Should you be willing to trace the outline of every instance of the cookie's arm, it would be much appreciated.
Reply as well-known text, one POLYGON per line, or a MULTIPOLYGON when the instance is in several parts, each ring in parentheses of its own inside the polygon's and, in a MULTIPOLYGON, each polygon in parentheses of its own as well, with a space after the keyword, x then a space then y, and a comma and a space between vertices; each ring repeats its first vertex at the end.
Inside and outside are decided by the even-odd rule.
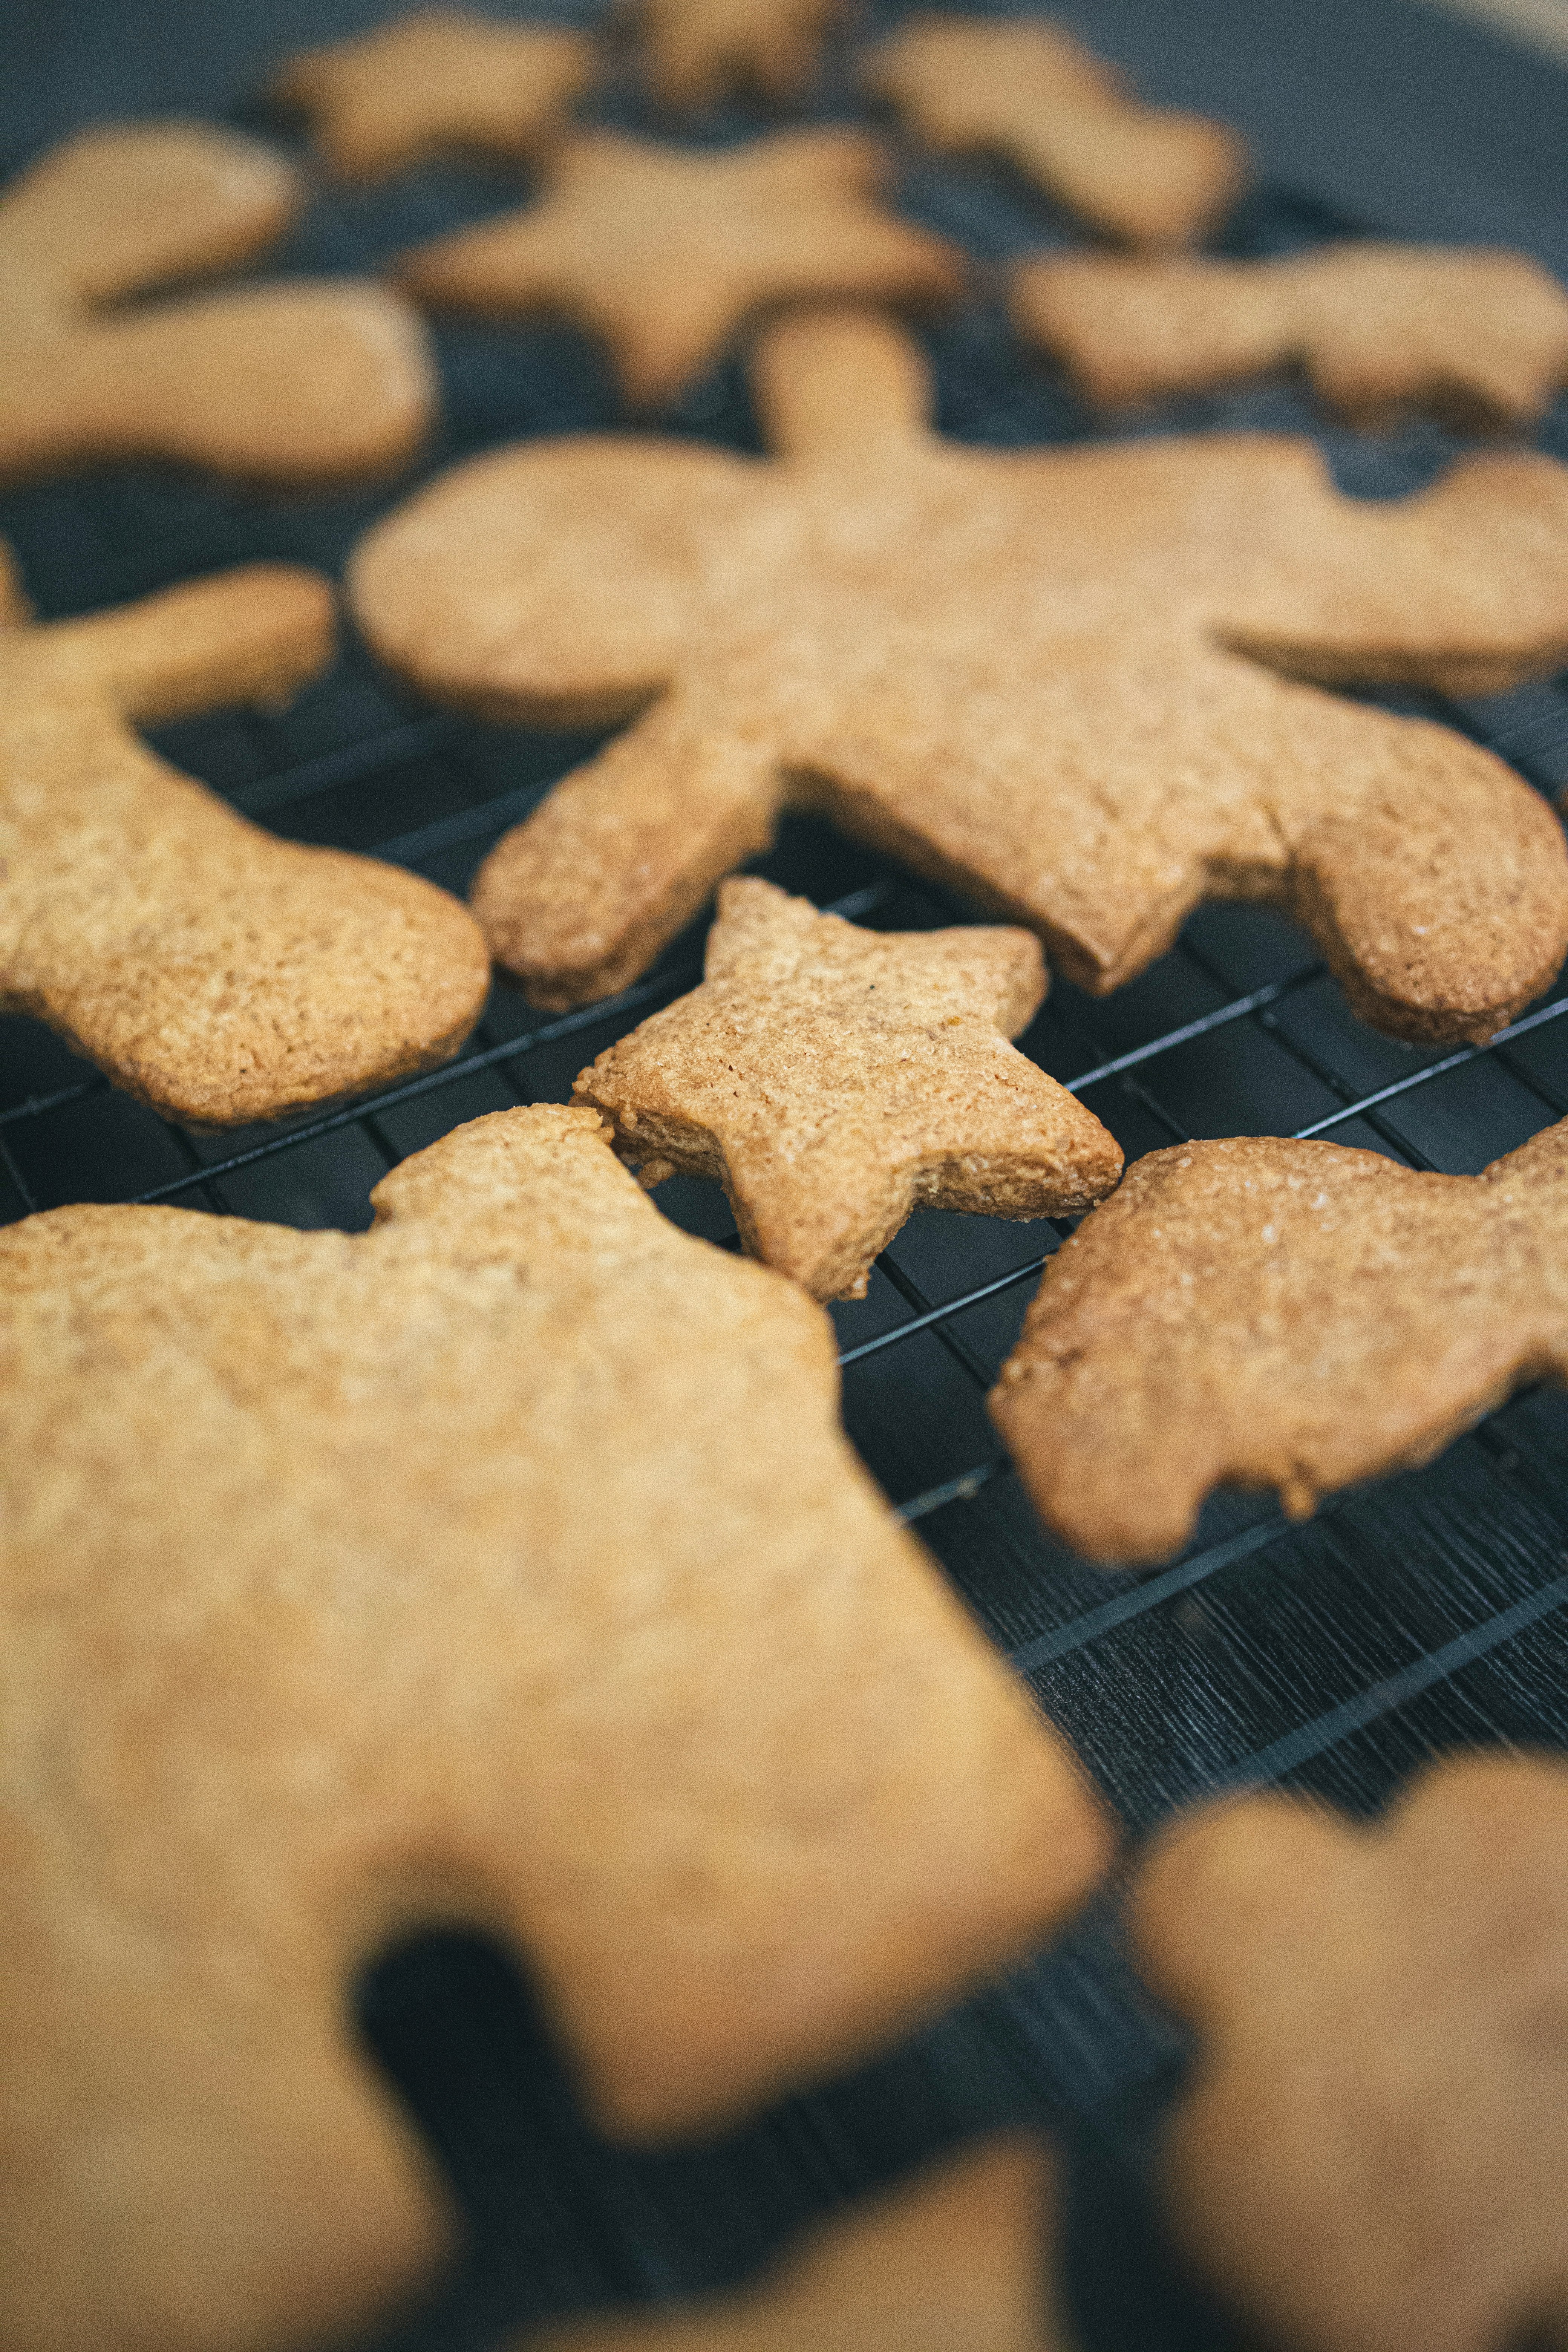
POLYGON ((881 314, 847 305, 826 305, 789 314, 760 338, 750 366, 752 388, 769 445, 784 453, 859 460, 884 449, 901 454, 910 445, 930 442, 933 392, 929 366, 914 337, 881 314))
POLYGON ((261 563, 177 586, 110 612, 50 625, 39 634, 51 675, 63 688, 72 685, 105 694, 128 719, 152 725, 221 706, 285 698, 321 670, 332 656, 334 630, 332 586, 322 575, 300 567, 261 563))

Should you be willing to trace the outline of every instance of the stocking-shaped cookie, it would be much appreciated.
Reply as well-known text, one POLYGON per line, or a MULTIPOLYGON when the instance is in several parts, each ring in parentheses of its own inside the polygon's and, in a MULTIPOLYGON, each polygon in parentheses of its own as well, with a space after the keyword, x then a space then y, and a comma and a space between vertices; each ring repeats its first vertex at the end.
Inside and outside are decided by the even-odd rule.
POLYGON ((1076 1213, 1110 1191, 1121 1171, 1122 1152, 1097 1118, 1007 1040, 1026 1028, 1044 997, 1045 975, 1038 942, 1022 930, 972 927, 907 935, 868 932, 755 878, 724 883, 707 947, 703 984, 604 1052, 575 1081, 574 1095, 613 1120, 616 1149, 651 1187, 678 1171, 722 1181, 747 1249, 823 1298, 865 1296, 871 1264, 917 1205, 1026 1219, 1076 1213))
POLYGON ((142 744, 132 729, 228 704, 284 697, 324 667, 332 648, 332 590, 319 574, 283 565, 254 565, 78 619, 32 625, 0 543, 0 1006, 45 1019, 122 1087, 169 1117, 206 1125, 236 1125, 368 1087, 447 1057, 476 1021, 489 984, 485 944, 466 908, 424 879, 369 858, 280 843, 142 744))
POLYGON ((782 808, 811 809, 1038 932, 1071 979, 1101 992, 1141 972, 1205 897, 1272 899, 1309 927, 1364 1016, 1410 1037, 1486 1037, 1551 981, 1568 945, 1568 854, 1550 809, 1494 757, 1445 729, 1352 704, 1298 680, 1399 680, 1480 689, 1549 669, 1568 652, 1568 470, 1537 456, 1471 459, 1420 498, 1378 506, 1337 495, 1310 443, 1248 436, 1008 452, 945 444, 926 430, 927 378, 914 346, 889 323, 848 312, 784 320, 761 343, 755 383, 777 458, 761 463, 714 450, 609 436, 496 451, 443 477, 370 532, 352 564, 356 612, 383 658, 439 702, 536 724, 637 722, 501 842, 479 874, 475 903, 496 952, 546 1005, 570 1004, 626 984, 697 910, 720 876, 768 845, 782 808))
POLYGON ((1486 1758, 1441 1764, 1370 1828, 1279 1797, 1261 1797, 1180 1822, 1155 1846, 1132 1899, 1132 1929, 1144 1969, 1200 2039, 1193 2075, 1176 2110, 1163 2167, 1170 2208, 1188 2252, 1270 2344, 1311 2352, 1550 2352, 1568 2342, 1568 1775, 1560 1760, 1486 1758))
POLYGON ((1246 1139, 1187 1144, 1144 1158, 1054 1258, 990 1402, 1041 1516, 1079 1550, 1110 1560, 1150 1562, 1175 1550, 1190 1535, 1204 1496, 1221 1482, 1277 1488, 1290 1513, 1304 1517, 1324 1491, 1427 1459, 1525 1381, 1568 1374, 1568 1120, 1471 1178, 1412 1171, 1377 1154, 1311 1140, 1246 1139))
POLYGON ((195 123, 128 125, 84 131, 51 151, 0 195, 0 478, 16 478, 93 461, 168 457, 259 483, 309 485, 382 473, 399 467, 423 441, 437 394, 423 324, 391 289, 350 279, 300 280, 112 309, 121 299, 234 268, 273 247, 302 204, 300 176, 279 155, 239 133, 195 123))
POLYGON ((702 110, 738 89, 782 105, 803 97, 818 72, 825 35, 843 12, 843 0, 635 0, 627 12, 639 31, 646 58, 645 74, 658 101, 675 111, 702 110))
POLYGON ((913 2182, 868 2200, 816 2230, 762 2282, 735 2293, 658 2314, 569 2323, 518 2339, 511 2352, 1068 2352, 1047 2267, 1057 2253, 1055 2169, 1041 2146, 1020 2136, 1000 2139, 945 2162, 913 2182))
POLYGON ((1140 246, 1179 246, 1198 240, 1221 221, 1237 199, 1247 176, 1247 152, 1238 134, 1209 118, 1141 104, 1123 77, 1048 18, 995 19, 938 15, 916 16, 865 59, 861 79, 931 146, 942 152, 999 153, 1049 195, 1103 234, 1140 246))
POLYGON ((1088 1892, 1108 1858, 1107 1825, 1070 1759, 855 1461, 839 1430, 829 1322, 786 1279, 679 1233, 616 1162, 595 1113, 540 1107, 467 1125, 384 1180, 370 1235, 304 1233, 163 1208, 74 1208, 36 1217, 0 1234, 0 2343, 10 2352, 216 2352, 338 2336, 426 2267, 444 2236, 427 2168, 352 2033, 349 1989, 366 1958, 423 1920, 479 1921, 516 1944, 598 2116, 637 2136, 705 2126, 894 2033, 1044 1934, 1088 1892))
POLYGON ((1359 423, 1377 425, 1410 404, 1425 404, 1468 428, 1531 425, 1568 377, 1568 292, 1535 261, 1514 252, 1364 242, 1261 260, 1062 254, 1023 261, 1010 274, 1010 309, 1020 332, 1062 359, 1089 399, 1110 407, 1213 385, 1300 362, 1325 402, 1359 423))

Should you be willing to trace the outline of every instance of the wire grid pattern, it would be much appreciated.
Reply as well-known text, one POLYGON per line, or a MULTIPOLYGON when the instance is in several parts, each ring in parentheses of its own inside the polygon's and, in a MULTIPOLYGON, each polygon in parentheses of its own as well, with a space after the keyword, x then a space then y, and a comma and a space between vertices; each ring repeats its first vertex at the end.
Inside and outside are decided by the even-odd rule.
MULTIPOLYGON (((1423 1471, 1337 1497, 1303 1528, 1257 1496, 1218 1496, 1175 1565, 1111 1580, 1054 1544, 1025 1504, 982 1408, 1040 1269, 1068 1228, 926 1214, 880 1258, 867 1300, 837 1309, 851 1438, 1135 1832, 1216 1788, 1280 1780, 1368 1811, 1423 1759, 1463 1744, 1564 1740, 1563 1613, 1568 1607, 1568 1406, 1555 1394, 1523 1395, 1423 1471)), ((707 2285, 743 2273, 804 2218, 988 2123, 1034 2117, 1052 2125, 1073 2152, 1069 2283, 1085 2346, 1217 2349, 1231 2337, 1163 2250, 1146 2192, 1148 2152, 1182 2058, 1180 2037, 1140 1992, 1121 1952, 1112 1895, 1039 1961, 860 2075, 781 2107, 721 2145, 640 2158, 602 2145, 584 2122, 511 1966, 478 1941, 432 1938, 384 1964, 363 1990, 363 2027, 434 2138, 474 2227, 474 2254, 399 2343, 475 2345, 531 2314, 707 2285)), ((1431 1054, 1392 1044, 1355 1023, 1300 932, 1257 908, 1207 908, 1149 974, 1099 1003, 1058 981, 1024 1047, 1093 1107, 1131 1157, 1196 1135, 1325 1134, 1421 1168, 1470 1172, 1568 1111, 1568 988, 1562 984, 1489 1046, 1431 1054)), ((289 1127, 215 1138, 170 1125, 117 1093, 30 1022, 0 1024, 0 1216, 82 1199, 159 1201, 308 1225, 363 1226, 379 1175, 463 1119, 520 1101, 564 1099, 578 1067, 700 972, 696 929, 633 989, 558 1018, 539 1017, 502 989, 468 1048, 445 1068, 289 1127)), ((602 739, 492 730, 419 709, 351 643, 331 675, 281 715, 226 715, 165 730, 159 743, 245 812, 290 837, 375 852, 459 890, 499 835, 602 739)), ((258 554, 337 564, 364 522, 400 494, 268 505, 173 475, 129 470, 0 499, 0 520, 44 614, 79 610, 258 554)), ((566 331, 441 331, 447 426, 431 466, 520 434, 614 424, 614 394, 596 355, 566 331)), ((993 444, 1068 441, 1097 429, 1051 374, 1012 342, 993 291, 931 336, 944 430, 993 444)), ((1247 426, 1316 432, 1343 488, 1364 497, 1405 493, 1438 472, 1457 446, 1426 424, 1376 443, 1327 428, 1291 387, 1276 384, 1169 405, 1131 431, 1247 426)), ((379 192, 318 201, 285 266, 363 269, 400 246, 508 200, 496 180, 432 171, 379 192)), ((761 871, 858 919, 900 929, 965 919, 957 904, 811 822, 790 819, 761 871)), ((912 163, 901 205, 991 262, 1067 234, 1047 206, 1001 169, 912 163)), ((1478 703, 1387 696, 1488 742, 1543 792, 1568 780, 1568 680, 1478 703)), ((1264 191, 1233 225, 1232 251, 1285 250, 1358 227, 1283 191, 1264 191)), ((759 446, 741 370, 730 364, 693 388, 664 426, 747 449, 759 446)), ((737 1245, 721 1193, 679 1179, 656 1196, 689 1230, 737 1245)), ((1559 405, 1541 439, 1568 457, 1568 404, 1559 405)), ((635 123, 636 100, 618 87, 598 110, 635 123)), ((711 126, 720 140, 755 128, 738 113, 711 126)))

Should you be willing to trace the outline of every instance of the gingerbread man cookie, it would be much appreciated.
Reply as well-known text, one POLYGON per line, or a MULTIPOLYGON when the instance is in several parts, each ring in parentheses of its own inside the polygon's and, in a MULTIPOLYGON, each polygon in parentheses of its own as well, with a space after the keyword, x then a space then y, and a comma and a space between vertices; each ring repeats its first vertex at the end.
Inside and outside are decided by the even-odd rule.
POLYGON ((646 58, 646 75, 657 101, 673 111, 696 111, 736 91, 754 93, 780 106, 802 97, 818 74, 825 36, 844 12, 844 0, 633 0, 627 14, 640 34, 646 58))
POLYGON ((1411 405, 1427 406, 1466 429, 1532 425, 1568 375, 1568 293, 1547 271, 1521 253, 1367 242, 1344 244, 1267 260, 1060 255, 1023 261, 1010 274, 1010 308, 1019 332, 1061 360, 1090 403, 1112 407, 1226 383, 1299 362, 1322 401, 1360 425, 1379 425, 1411 405))
POLYGON ((1364 1827, 1279 1796, 1263 1796, 1180 1821, 1155 1846, 1133 1895, 1132 1931, 1148 1977, 1198 2032, 1200 2053, 1175 2116, 1163 2168, 1171 2210, 1188 2252, 1268 2342, 1303 2352, 1487 2352, 1568 2342, 1568 1770, 1557 1760, 1471 1757, 1427 1772, 1381 1822, 1364 1827))
POLYGON ((1202 240, 1231 210, 1248 177, 1247 150, 1237 133, 1208 118, 1143 105, 1131 93, 1123 74, 1106 65, 1058 25, 1039 18, 993 19, 933 15, 916 17, 868 54, 862 80, 932 147, 943 152, 987 151, 1002 155, 1047 194, 1102 234, 1136 246, 1181 246, 1202 240))
POLYGON ((1057 2229, 1055 2168, 1040 2143, 1019 2135, 1002 2137, 943 2162, 910 2184, 882 2194, 816 2231, 761 2284, 688 2309, 563 2325, 518 2340, 511 2352, 1070 2352, 1047 2263, 1055 2264, 1057 2229))
POLYGON ((122 1087, 168 1117, 210 1126, 236 1125, 367 1088, 447 1057, 475 1023, 488 992, 489 959, 479 929, 462 905, 423 878, 365 857, 277 841, 153 752, 132 730, 224 705, 284 697, 324 667, 332 651, 332 593, 325 578, 291 566, 256 564, 82 618, 33 625, 0 541, 0 1006, 46 1020, 122 1087))
POLYGON ((381 657, 437 702, 531 724, 638 722, 557 789, 481 868, 474 901, 496 953, 547 1006, 583 1002, 627 983, 700 908, 718 878, 768 845, 783 808, 814 811, 1038 933, 1069 978, 1102 992, 1142 971, 1205 898, 1269 898, 1310 928, 1363 1015, 1400 1035, 1486 1037, 1549 982, 1568 947, 1568 853, 1551 809, 1496 758, 1446 729, 1350 703, 1298 680, 1393 680, 1479 689, 1553 668, 1568 652, 1568 469, 1534 455, 1471 458, 1423 496, 1381 506, 1338 496, 1310 443, 1243 436, 1006 452, 943 443, 926 429, 927 373, 913 344, 885 320, 831 311, 779 321, 761 341, 754 383, 776 457, 763 463, 708 448, 610 436, 499 449, 442 477, 369 532, 351 565, 354 610, 381 657))
POLYGON ((511 162, 527 162, 563 127, 575 102, 596 79, 596 50, 590 36, 563 28, 496 23, 463 8, 431 8, 414 12, 362 35, 300 54, 289 61, 271 86, 272 98, 310 116, 323 162, 340 180, 374 180, 454 151, 469 150, 511 162))
POLYGON ((1046 993, 1039 944, 1025 931, 972 928, 896 935, 871 933, 753 878, 722 885, 701 985, 607 1049, 575 1080, 574 1096, 611 1119, 617 1150, 651 1187, 677 1171, 722 1181, 748 1252, 789 1275, 819 1298, 865 1296, 871 1263, 918 1205, 1026 1219, 1078 1213, 1110 1191, 1121 1172, 1121 1150, 1092 1114, 1006 1041, 1027 1026, 1046 993))
POLYGON ((1321 1142, 1256 1138, 1187 1144, 1147 1156, 1053 1259, 990 1403, 1041 1516, 1079 1550, 1111 1561, 1151 1562, 1176 1550, 1191 1533, 1204 1496, 1223 1482, 1277 1488, 1292 1516, 1306 1517, 1327 1490, 1427 1459, 1527 1380, 1568 1374, 1568 1120, 1470 1178, 1412 1171, 1377 1154, 1321 1142))
POLYGON ((38 1215, 0 1234, 0 1588, 6 1697, 0 1714, 0 2341, 16 2346, 201 2352, 344 2336, 431 2264, 446 2233, 428 2166, 353 2034, 348 1989, 369 1957, 424 1921, 477 1921, 516 1943, 599 2118, 639 2137, 711 2126, 903 2029, 1042 1937, 1089 1892, 1109 1857, 1109 1826, 1068 1755, 859 1467, 837 1425, 834 1337, 826 1318, 784 1278, 680 1234, 617 1163, 595 1113, 545 1106, 464 1126, 383 1180, 370 1234, 301 1232, 165 1208, 81 1207, 38 1215))
POLYGON ((114 309, 121 299, 231 268, 273 247, 302 205, 300 175, 270 149, 230 131, 191 122, 120 126, 83 131, 53 149, 0 195, 0 479, 16 479, 96 461, 166 457, 265 485, 314 486, 395 471, 421 446, 434 416, 437 391, 425 331, 416 312, 391 289, 350 279, 295 280, 114 309))
POLYGON ((900 219, 875 200, 892 171, 884 144, 863 131, 835 127, 780 131, 721 152, 683 149, 607 131, 584 133, 565 142, 551 159, 541 201, 406 252, 397 267, 401 281, 428 307, 506 320, 554 312, 605 343, 627 403, 642 409, 664 404, 720 355, 744 321, 763 308, 807 297, 841 295, 915 306, 947 303, 963 289, 963 259, 958 248, 900 219))

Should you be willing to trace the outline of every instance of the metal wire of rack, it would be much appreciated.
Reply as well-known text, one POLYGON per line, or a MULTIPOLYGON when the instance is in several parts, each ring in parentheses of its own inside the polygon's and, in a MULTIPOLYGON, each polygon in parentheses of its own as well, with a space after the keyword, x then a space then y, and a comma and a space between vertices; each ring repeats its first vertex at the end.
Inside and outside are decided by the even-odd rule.
MULTIPOLYGON (((1178 1805, 1241 1780, 1312 1789, 1364 1811, 1427 1755, 1478 1742, 1568 1742, 1568 1400, 1524 1394, 1423 1470, 1337 1497, 1304 1527, 1255 1496, 1215 1497, 1188 1551, 1170 1568, 1114 1581, 1063 1551, 1032 1518, 981 1404, 1061 1229, 928 1214, 879 1259, 867 1300, 837 1309, 847 1427, 866 1462, 1137 1832, 1178 1805)), ((475 2231, 472 2258, 397 2340, 414 2348, 478 2344, 536 2313, 704 2286, 743 2272, 799 2221, 990 2122, 1036 2117, 1072 2149, 1071 2286, 1087 2347, 1215 2352, 1233 2339, 1162 2243, 1147 2190, 1148 2157, 1182 2054, 1180 2037, 1141 1993, 1120 1949, 1113 1892, 1051 1952, 858 2076, 781 2106, 723 2143, 646 2157, 609 2148, 586 2127, 511 1964, 480 1943, 433 1938, 387 1960, 362 1990, 363 2027, 435 2140, 475 2231)), ((1177 947, 1138 982, 1098 1003, 1058 982, 1024 1046, 1110 1125, 1129 1156, 1200 1134, 1330 1135, 1425 1169, 1472 1171, 1568 1111, 1568 983, 1487 1045, 1435 1054, 1397 1045, 1356 1024, 1299 932, 1260 909, 1217 906, 1193 918, 1177 947)), ((379 1175, 463 1119, 521 1100, 560 1100, 592 1055, 699 976, 695 931, 633 989, 554 1019, 500 990, 471 1045, 444 1068, 283 1128, 216 1138, 168 1124, 116 1092, 31 1022, 0 1022, 0 1221, 77 1199, 156 1201, 297 1223, 362 1226, 379 1175)), ((204 719, 156 738, 178 762, 278 832, 387 856, 459 890, 485 849, 599 739, 487 729, 415 708, 350 643, 333 673, 285 713, 204 719)), ((45 614, 81 609, 258 554, 336 565, 366 520, 401 494, 265 505, 172 475, 126 471, 0 498, 0 524, 45 614)), ((569 333, 456 329, 440 335, 448 425, 433 465, 518 434, 612 424, 614 397, 597 360, 569 333)), ((1055 378, 1016 352, 995 303, 984 301, 931 333, 944 429, 979 442, 1061 441, 1094 429, 1055 378)), ((1190 400, 1130 430, 1262 426, 1315 432, 1345 488, 1394 496, 1431 478, 1456 446, 1426 425, 1378 443, 1326 428, 1288 385, 1190 400)), ((376 194, 318 201, 288 266, 365 269, 396 247, 493 206, 504 192, 480 176, 430 172, 376 194)), ((808 820, 790 820, 761 871, 861 920, 900 929, 964 919, 955 903, 808 820)), ((1000 169, 921 163, 905 174, 903 207, 991 259, 1062 235, 1047 208, 1000 169)), ((1547 793, 1568 780, 1568 679, 1478 703, 1383 698, 1459 726, 1547 793)), ((1280 251, 1354 227, 1311 201, 1267 190, 1237 220, 1231 250, 1280 251)), ((694 388, 667 427, 748 448, 758 445, 741 370, 732 364, 694 388)), ((721 1195, 679 1179, 656 1196, 679 1223, 735 1247, 721 1195)), ((1541 440, 1568 457, 1568 402, 1541 440)), ((608 120, 638 120, 624 89, 600 110, 608 120)))

